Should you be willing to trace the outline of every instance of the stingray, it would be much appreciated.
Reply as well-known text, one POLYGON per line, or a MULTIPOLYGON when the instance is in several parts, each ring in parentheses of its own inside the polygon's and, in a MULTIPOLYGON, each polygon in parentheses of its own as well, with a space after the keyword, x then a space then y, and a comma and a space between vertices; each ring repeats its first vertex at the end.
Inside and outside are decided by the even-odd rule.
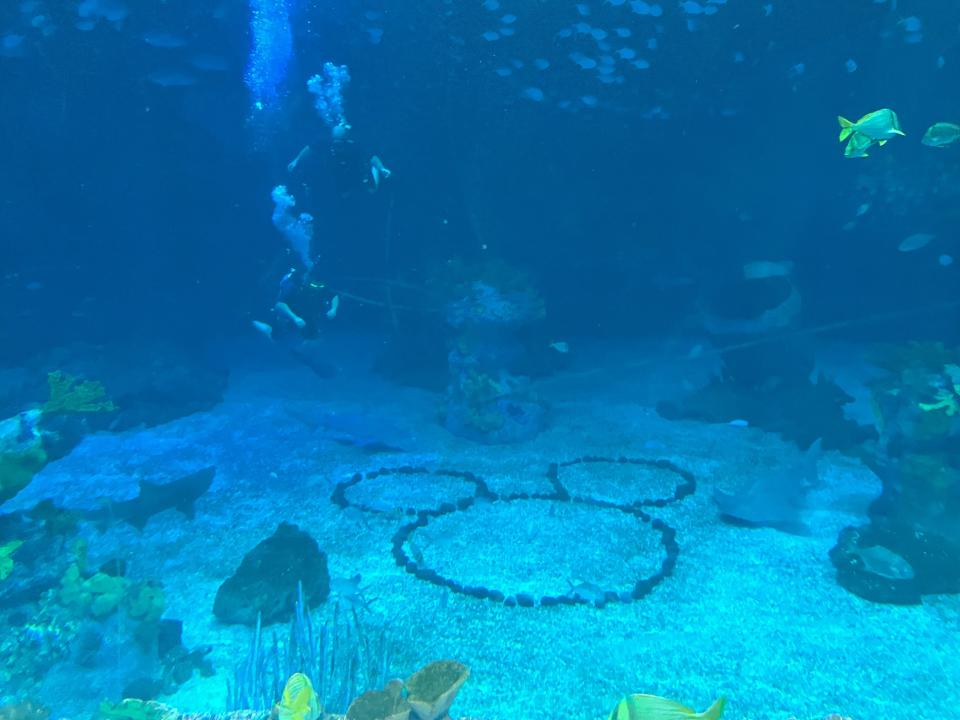
POLYGON ((722 519, 730 523, 752 527, 768 527, 795 533, 805 533, 807 529, 801 518, 808 491, 818 484, 817 463, 821 454, 821 442, 818 438, 803 456, 784 465, 778 473, 766 473, 742 490, 733 494, 715 490, 714 499, 722 519))

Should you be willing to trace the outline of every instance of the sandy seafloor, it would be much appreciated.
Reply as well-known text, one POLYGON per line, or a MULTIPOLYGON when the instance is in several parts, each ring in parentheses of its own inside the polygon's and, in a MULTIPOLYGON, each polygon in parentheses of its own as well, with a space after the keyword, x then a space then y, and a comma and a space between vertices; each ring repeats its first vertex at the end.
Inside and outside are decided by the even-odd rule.
MULTIPOLYGON (((96 496, 133 497, 140 479, 165 482, 212 463, 219 469, 212 489, 197 504, 194 521, 170 510, 153 518, 142 533, 126 525, 113 528, 90 545, 93 557, 125 556, 131 576, 163 579, 170 617, 183 619, 185 645, 212 644, 217 677, 193 679, 165 701, 184 710, 221 710, 235 662, 246 652, 250 629, 219 624, 211 614, 215 592, 248 550, 287 520, 309 531, 327 553, 332 576, 361 574, 376 618, 388 624, 394 675, 405 676, 430 660, 455 657, 472 669, 452 714, 491 719, 605 717, 624 692, 664 694, 702 710, 719 694, 729 697, 726 718, 822 718, 833 711, 860 720, 942 717, 960 701, 960 597, 928 596, 920 607, 877 606, 849 594, 836 584, 828 553, 841 527, 861 522, 867 502, 879 492, 879 481, 857 461, 827 452, 819 464, 823 485, 811 496, 807 536, 721 524, 710 499, 715 487, 732 488, 796 455, 797 448, 755 428, 666 421, 653 411, 654 402, 705 380, 714 361, 675 362, 689 345, 572 344, 571 369, 537 385, 550 407, 550 427, 532 442, 513 446, 483 446, 452 436, 438 424, 439 395, 398 386, 367 372, 376 344, 357 341, 331 345, 331 356, 342 369, 336 378, 322 379, 286 361, 237 363, 222 405, 153 429, 89 436, 69 456, 47 467, 5 511, 52 496, 68 507, 91 507, 96 496), (681 551, 674 574, 639 602, 604 607, 512 608, 447 592, 403 572, 390 557, 390 539, 402 518, 391 514, 365 517, 343 511, 329 500, 334 485, 357 472, 408 464, 478 473, 497 492, 548 492, 547 466, 584 455, 667 459, 695 473, 697 493, 654 514, 675 528, 681 551), (338 425, 356 426, 357 415, 369 418, 373 434, 404 452, 370 455, 335 441, 338 425)), ((539 595, 565 592, 570 579, 623 590, 659 564, 662 551, 650 529, 617 511, 540 501, 478 505, 423 529, 416 545, 430 565, 462 582, 539 595)), ((371 503, 437 506, 466 492, 461 481, 403 475, 356 486, 351 497, 371 503)), ((580 492, 627 500, 664 491, 664 476, 617 466, 575 467, 561 476, 580 492)), ((860 372, 851 348, 834 348, 820 363, 854 390, 860 372)), ((81 685, 94 696, 98 682, 88 674, 81 685)))

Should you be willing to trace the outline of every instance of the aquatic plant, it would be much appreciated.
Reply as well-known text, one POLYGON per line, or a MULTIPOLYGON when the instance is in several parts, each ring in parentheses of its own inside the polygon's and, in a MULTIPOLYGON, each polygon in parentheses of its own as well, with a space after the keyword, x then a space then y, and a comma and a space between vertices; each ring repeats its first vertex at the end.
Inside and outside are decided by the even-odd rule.
POLYGON ((303 673, 312 680, 322 706, 327 709, 346 709, 360 689, 382 687, 388 678, 390 657, 385 631, 366 622, 362 607, 334 600, 326 606, 327 612, 316 626, 320 611, 309 612, 300 586, 294 612, 285 639, 281 640, 275 631, 267 642, 259 617, 246 657, 235 668, 234 681, 228 687, 227 707, 232 710, 269 708, 281 695, 287 678, 297 672, 303 673))

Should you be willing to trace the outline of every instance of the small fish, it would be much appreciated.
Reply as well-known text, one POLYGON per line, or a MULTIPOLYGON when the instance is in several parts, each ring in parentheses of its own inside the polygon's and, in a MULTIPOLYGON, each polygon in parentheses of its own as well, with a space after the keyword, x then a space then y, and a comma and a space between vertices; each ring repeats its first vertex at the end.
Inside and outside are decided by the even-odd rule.
POLYGON ((896 113, 892 109, 885 108, 868 113, 854 123, 842 116, 837 116, 840 127, 839 141, 843 142, 855 134, 863 135, 871 140, 883 143, 892 137, 905 135, 900 126, 896 113))
POLYGON ((960 125, 946 122, 938 122, 927 129, 921 141, 925 145, 932 147, 945 147, 953 144, 960 140, 960 125))
POLYGON ((769 261, 762 260, 746 263, 743 267, 744 279, 758 279, 776 277, 785 277, 790 275, 793 270, 793 261, 769 261))
POLYGON ((370 170, 373 183, 372 192, 378 191, 381 181, 391 178, 392 172, 384 166, 382 162, 378 156, 375 155, 370 158, 370 170))
POLYGON ((183 37, 176 34, 163 31, 148 31, 143 36, 144 42, 153 47, 167 49, 173 49, 183 47, 187 44, 187 40, 183 37))
POLYGON ((272 326, 264 322, 256 320, 253 320, 251 324, 254 328, 257 331, 269 339, 272 339, 272 333, 273 331, 272 326))
POLYGON ((749 421, 745 419, 734 419, 729 422, 728 425, 736 427, 749 427, 749 421))
POLYGON ((907 560, 887 547, 880 545, 874 545, 869 547, 857 548, 851 553, 862 561, 864 570, 872 574, 892 580, 908 580, 914 578, 915 574, 913 568, 907 560))
POLYGON ((152 83, 161 87, 187 87, 197 84, 197 78, 190 74, 177 71, 157 71, 147 76, 147 79, 152 83))
POLYGON ((927 233, 916 233, 909 236, 900 242, 897 249, 902 252, 909 252, 917 250, 924 247, 934 239, 935 235, 927 233))
POLYGON ((321 713, 320 704, 310 679, 302 673, 294 673, 289 678, 284 688, 282 697, 276 708, 278 720, 317 720, 321 713))
POLYGON ((597 585, 586 581, 575 583, 569 579, 567 580, 570 589, 567 594, 570 597, 581 600, 596 606, 603 604, 606 598, 606 591, 597 585))
POLYGON ((864 203, 859 205, 856 211, 856 216, 859 217, 863 216, 870 208, 870 203, 864 203))
POLYGON ((868 157, 867 150, 877 143, 867 136, 861 133, 853 133, 849 138, 849 140, 844 150, 844 156, 850 158, 861 158, 868 157))
POLYGON ((905 32, 910 33, 916 33, 922 31, 922 21, 917 16, 910 16, 900 21, 900 24, 905 32))
POLYGON ((953 264, 954 258, 947 254, 943 254, 938 257, 938 264, 943 267, 947 267, 953 264))
POLYGON ((230 63, 223 57, 218 55, 202 53, 194 56, 189 59, 190 65, 199 70, 210 72, 224 72, 230 69, 230 63))
POLYGON ((24 51, 24 46, 23 42, 25 38, 22 34, 10 33, 0 38, 0 57, 19 57, 24 51))
POLYGON ((646 694, 634 694, 623 698, 609 715, 608 720, 719 720, 723 712, 726 702, 724 697, 719 698, 704 712, 699 713, 690 708, 671 700, 658 696, 646 694))
POLYGON ((369 609, 370 602, 367 598, 365 593, 370 587, 361 587, 362 577, 359 573, 349 578, 341 577, 331 577, 330 582, 330 593, 336 601, 341 602, 350 607, 369 609))
POLYGON ((854 59, 850 58, 845 61, 845 68, 848 73, 853 73, 858 69, 858 65, 854 59))
POLYGON ((534 87, 527 87, 521 93, 521 97, 536 102, 541 102, 545 96, 544 92, 540 88, 534 87))
POLYGON ((570 348, 567 342, 563 341, 551 342, 548 347, 552 349, 561 354, 567 354, 570 348))

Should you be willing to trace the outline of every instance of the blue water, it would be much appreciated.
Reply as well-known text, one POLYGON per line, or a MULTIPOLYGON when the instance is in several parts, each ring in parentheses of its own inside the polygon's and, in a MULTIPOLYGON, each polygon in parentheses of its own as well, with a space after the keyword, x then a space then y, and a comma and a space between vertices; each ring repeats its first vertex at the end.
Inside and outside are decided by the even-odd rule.
POLYGON ((614 0, 236 1, 10 0, 0 8, 0 636, 0 717, 143 717, 145 712, 267 715, 276 702, 300 719, 312 713, 282 697, 287 676, 303 671, 328 713, 345 713, 354 698, 398 676, 416 701, 415 671, 436 660, 456 660, 471 669, 449 716, 489 720, 523 717, 606 717, 624 696, 644 692, 702 710, 726 696, 725 718, 941 717, 960 702, 960 662, 952 648, 960 622, 960 166, 960 6, 916 0, 614 0), (240 592, 240 622, 220 611, 219 588, 284 521, 310 537, 258 564, 257 587, 240 592), (838 115, 858 125, 840 143, 838 115))

